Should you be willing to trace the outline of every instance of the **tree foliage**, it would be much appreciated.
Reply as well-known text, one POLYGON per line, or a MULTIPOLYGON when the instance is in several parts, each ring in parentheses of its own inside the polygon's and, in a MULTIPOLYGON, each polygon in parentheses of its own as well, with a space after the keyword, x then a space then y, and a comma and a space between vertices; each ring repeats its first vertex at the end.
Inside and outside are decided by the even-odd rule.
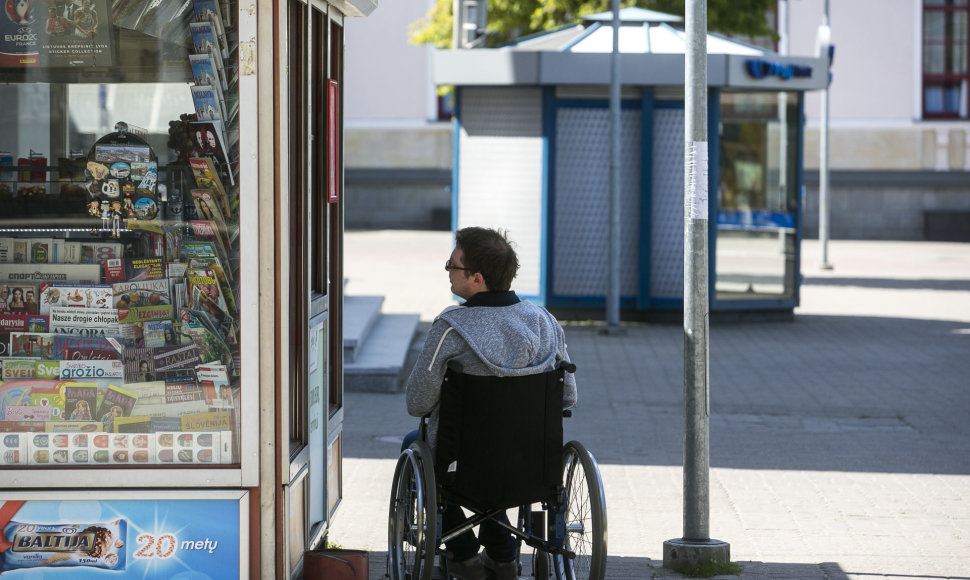
MULTIPOLYGON (((610 0, 488 0, 488 36, 485 46, 499 46, 522 36, 578 22, 583 16, 611 10, 610 0)), ((708 27, 710 31, 743 36, 777 38, 768 20, 768 12, 775 10, 777 0, 708 0, 708 27)), ((440 48, 450 48, 452 43, 452 12, 453 0, 438 0, 425 17, 411 25, 411 42, 417 44, 430 43, 440 48)), ((623 7, 634 6, 684 16, 686 0, 620 0, 623 7)))

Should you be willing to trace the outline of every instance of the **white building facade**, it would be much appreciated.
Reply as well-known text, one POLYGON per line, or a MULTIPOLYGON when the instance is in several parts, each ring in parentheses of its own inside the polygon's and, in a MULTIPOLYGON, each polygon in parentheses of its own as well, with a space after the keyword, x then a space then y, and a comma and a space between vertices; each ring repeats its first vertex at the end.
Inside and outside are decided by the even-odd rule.
MULTIPOLYGON (((775 21, 783 37, 777 51, 794 55, 816 55, 818 31, 827 5, 834 55, 829 101, 830 235, 835 238, 892 239, 970 239, 970 126, 968 0, 780 0, 775 21)), ((347 188, 367 196, 380 194, 405 206, 394 209, 397 219, 421 220, 434 208, 442 209, 450 199, 444 174, 452 168, 453 135, 449 123, 439 120, 438 98, 431 80, 431 48, 407 44, 408 26, 422 17, 433 2, 395 2, 373 17, 347 24, 357 33, 348 36, 347 62, 361 61, 385 73, 358 80, 348 73, 365 67, 348 66, 346 114, 347 188)), ((804 151, 804 233, 809 238, 817 235, 817 194, 822 92, 806 93, 804 151)), ((348 204, 348 225, 353 226, 355 209, 348 204)))

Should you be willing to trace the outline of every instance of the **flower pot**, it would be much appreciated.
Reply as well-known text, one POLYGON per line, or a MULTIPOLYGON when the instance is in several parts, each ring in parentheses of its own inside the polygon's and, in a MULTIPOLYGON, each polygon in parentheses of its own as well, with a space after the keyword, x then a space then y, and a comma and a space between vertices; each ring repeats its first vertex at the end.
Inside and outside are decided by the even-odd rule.
POLYGON ((304 552, 303 576, 305 580, 368 580, 369 570, 368 551, 362 550, 340 549, 324 549, 304 552))

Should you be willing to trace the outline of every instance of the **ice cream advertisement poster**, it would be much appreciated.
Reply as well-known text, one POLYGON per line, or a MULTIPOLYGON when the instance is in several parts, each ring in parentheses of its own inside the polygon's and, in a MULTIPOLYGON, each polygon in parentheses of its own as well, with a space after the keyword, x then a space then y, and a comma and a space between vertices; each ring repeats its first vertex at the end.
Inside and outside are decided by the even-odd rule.
MULTIPOLYGON (((28 578, 32 580, 160 578, 171 580, 199 580, 241 577, 241 512, 249 496, 243 492, 211 492, 215 498, 183 499, 188 493, 181 492, 178 499, 134 497, 123 499, 82 499, 82 494, 72 494, 76 499, 18 499, 15 494, 0 494, 0 572, 4 579, 28 578)), ((202 497, 210 492, 189 492, 202 497)), ((37 497, 34 493, 21 496, 37 497)))

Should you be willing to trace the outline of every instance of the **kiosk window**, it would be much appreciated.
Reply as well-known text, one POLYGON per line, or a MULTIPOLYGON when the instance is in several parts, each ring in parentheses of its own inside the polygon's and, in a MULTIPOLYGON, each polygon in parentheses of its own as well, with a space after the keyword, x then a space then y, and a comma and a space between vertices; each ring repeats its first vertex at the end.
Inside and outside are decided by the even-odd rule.
POLYGON ((795 266, 795 224, 797 208, 798 95, 793 93, 728 93, 721 96, 720 151, 719 149, 716 273, 716 296, 718 300, 794 298, 795 266))
POLYGON ((17 4, 24 7, 0 17, 0 236, 0 468, 157 465, 188 467, 238 463, 242 365, 239 354, 240 334, 246 330, 240 316, 239 227, 239 154, 236 1, 152 2, 148 0, 55 0, 17 4))

